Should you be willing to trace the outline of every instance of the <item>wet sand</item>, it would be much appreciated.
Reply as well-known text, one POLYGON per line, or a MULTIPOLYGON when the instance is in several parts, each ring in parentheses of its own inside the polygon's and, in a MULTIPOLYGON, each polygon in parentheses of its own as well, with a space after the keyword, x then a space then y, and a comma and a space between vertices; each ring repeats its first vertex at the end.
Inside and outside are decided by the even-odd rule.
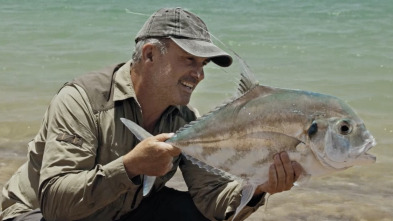
MULTIPOLYGON (((390 205, 383 205, 383 202, 392 197, 390 190, 385 190, 386 193, 379 197, 368 197, 369 193, 366 191, 357 191, 358 184, 346 182, 344 177, 347 176, 345 172, 339 175, 335 186, 328 185, 324 185, 335 177, 312 178, 306 186, 300 187, 295 187, 291 190, 270 196, 268 196, 266 205, 260 208, 247 219, 247 221, 257 221, 261 220, 268 221, 286 220, 295 221, 313 221, 317 220, 340 221, 363 221, 368 220, 391 221, 393 217, 393 212, 390 205), (341 187, 341 190, 336 189, 341 187)), ((179 169, 174 177, 166 185, 184 191, 187 189, 179 169)))
MULTIPOLYGON (((13 157, 1 156, 0 159, 0 190, 2 190, 4 186, 9 179, 16 170, 18 168, 26 161, 26 158, 24 157, 13 157)), ((2 199, 2 195, 0 195, 0 199, 2 199)))

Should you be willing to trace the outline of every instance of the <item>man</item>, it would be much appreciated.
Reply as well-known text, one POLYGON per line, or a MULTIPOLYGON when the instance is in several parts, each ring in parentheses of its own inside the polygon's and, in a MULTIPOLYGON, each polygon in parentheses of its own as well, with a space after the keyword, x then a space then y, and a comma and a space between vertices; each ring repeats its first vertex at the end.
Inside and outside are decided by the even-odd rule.
MULTIPOLYGON (((206 26, 200 18, 189 12, 179 8, 159 10, 151 16, 136 36, 136 45, 132 59, 128 62, 82 76, 65 85, 53 99, 46 113, 39 133, 29 144, 28 161, 13 176, 4 188, 2 207, 4 220, 39 220, 43 217, 47 220, 227 220, 232 218, 236 209, 240 202, 241 187, 239 183, 211 174, 188 161, 180 154, 181 150, 163 142, 171 137, 173 132, 197 117, 192 108, 186 107, 195 88, 204 77, 203 67, 210 61, 225 68, 232 63, 232 58, 212 43, 206 26), (121 122, 120 117, 131 119, 156 136, 146 139, 139 143, 121 122), (182 170, 189 192, 182 192, 165 187, 165 183, 173 176, 178 166, 182 170), (158 176, 149 195, 142 196, 142 175, 158 176)), ((269 181, 257 188, 253 198, 237 217, 244 219, 264 203, 264 196, 267 192, 271 194, 290 189, 301 173, 300 165, 289 160, 286 152, 275 156, 274 164, 270 168, 269 181)))

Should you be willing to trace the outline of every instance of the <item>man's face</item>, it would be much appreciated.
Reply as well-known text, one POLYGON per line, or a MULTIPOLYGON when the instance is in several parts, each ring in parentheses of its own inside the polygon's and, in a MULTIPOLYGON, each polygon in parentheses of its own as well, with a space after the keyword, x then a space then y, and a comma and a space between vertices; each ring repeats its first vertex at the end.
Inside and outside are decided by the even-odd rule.
POLYGON ((200 81, 204 80, 204 73, 203 68, 209 61, 209 59, 194 56, 186 52, 178 46, 173 41, 167 41, 167 53, 159 55, 154 65, 155 66, 153 76, 154 86, 157 91, 157 96, 160 96, 161 100, 169 105, 184 105, 188 104, 192 93, 200 81))

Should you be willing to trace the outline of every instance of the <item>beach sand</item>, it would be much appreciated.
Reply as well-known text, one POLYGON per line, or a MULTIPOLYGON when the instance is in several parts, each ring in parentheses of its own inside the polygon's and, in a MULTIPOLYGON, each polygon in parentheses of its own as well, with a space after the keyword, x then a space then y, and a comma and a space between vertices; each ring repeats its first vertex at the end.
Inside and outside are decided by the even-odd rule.
MULTIPOLYGON (((350 192, 350 187, 348 190, 348 183, 342 183, 343 190, 338 192, 335 186, 333 189, 328 186, 323 186, 326 181, 329 177, 325 178, 319 178, 313 181, 309 187, 305 188, 300 188, 294 187, 292 190, 270 196, 266 205, 260 208, 249 217, 246 221, 254 221, 263 220, 267 221, 286 220, 297 220, 301 221, 308 220, 324 220, 335 221, 344 220, 348 221, 353 220, 371 220, 390 221, 393 216, 393 212, 389 210, 389 205, 382 206, 381 202, 389 200, 389 190, 385 190, 387 194, 379 193, 382 197, 367 198, 367 193, 350 194, 347 197, 340 193, 346 193, 350 192)), ((22 157, 0 157, 0 188, 2 189, 5 184, 19 166, 25 162, 26 158, 22 157)), ((188 190, 179 169, 174 176, 167 184, 167 186, 183 191, 188 190)), ((354 182, 352 188, 358 188, 354 182)))

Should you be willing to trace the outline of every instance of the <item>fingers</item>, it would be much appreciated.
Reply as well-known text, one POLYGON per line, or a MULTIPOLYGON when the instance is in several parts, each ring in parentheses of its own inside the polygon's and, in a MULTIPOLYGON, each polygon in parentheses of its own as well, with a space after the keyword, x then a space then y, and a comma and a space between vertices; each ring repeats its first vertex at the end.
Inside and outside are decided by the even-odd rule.
POLYGON ((180 149, 175 147, 168 143, 164 142, 175 134, 171 133, 164 133, 151 137, 147 138, 134 147, 132 150, 123 157, 123 164, 125 165, 127 173, 130 177, 134 175, 144 174, 151 176, 160 176, 164 175, 172 169, 174 157, 179 155, 182 151, 180 149))
POLYGON ((168 154, 172 157, 178 156, 181 152, 181 149, 180 149, 169 144, 164 143, 162 147, 166 149, 167 153, 168 154))
POLYGON ((161 133, 163 134, 159 134, 155 136, 155 140, 156 139, 159 141, 163 142, 170 138, 175 134, 173 133, 161 133))
POLYGON ((272 164, 269 169, 269 178, 268 183, 269 185, 268 190, 271 195, 271 189, 277 189, 278 181, 278 180, 275 164, 272 164))
POLYGON ((269 178, 267 188, 268 192, 271 194, 284 191, 289 190, 293 187, 293 183, 297 180, 303 171, 303 170, 300 164, 296 162, 292 162, 286 152, 282 152, 277 154, 273 157, 273 163, 269 169, 269 178))
POLYGON ((173 133, 164 133, 155 136, 155 144, 153 145, 156 145, 159 152, 163 151, 162 152, 162 155, 156 155, 160 157, 158 158, 156 162, 158 163, 157 161, 161 161, 163 165, 162 165, 161 169, 158 169, 158 171, 159 175, 163 175, 170 171, 172 169, 173 165, 173 159, 181 153, 181 149, 178 148, 171 145, 172 144, 165 143, 166 140, 170 138, 175 134, 173 133))
POLYGON ((293 167, 288 155, 286 152, 281 152, 283 153, 280 153, 281 162, 282 162, 285 172, 285 179, 284 190, 288 190, 292 187, 294 182, 295 182, 295 175, 293 167))
POLYGON ((294 171, 295 175, 294 182, 297 181, 300 176, 303 172, 304 171, 302 167, 299 163, 293 161, 292 163, 292 167, 294 171))
POLYGON ((180 149, 169 144, 165 143, 164 142, 165 141, 170 138, 175 134, 173 133, 163 133, 158 135, 157 134, 154 138, 159 142, 163 142, 161 143, 159 144, 160 148, 162 148, 166 150, 169 155, 173 157, 177 156, 181 153, 181 149, 180 149))
POLYGON ((276 187, 277 191, 279 191, 280 192, 285 190, 286 181, 286 175, 283 164, 281 160, 280 154, 276 154, 274 157, 274 164, 276 171, 277 182, 276 187))

